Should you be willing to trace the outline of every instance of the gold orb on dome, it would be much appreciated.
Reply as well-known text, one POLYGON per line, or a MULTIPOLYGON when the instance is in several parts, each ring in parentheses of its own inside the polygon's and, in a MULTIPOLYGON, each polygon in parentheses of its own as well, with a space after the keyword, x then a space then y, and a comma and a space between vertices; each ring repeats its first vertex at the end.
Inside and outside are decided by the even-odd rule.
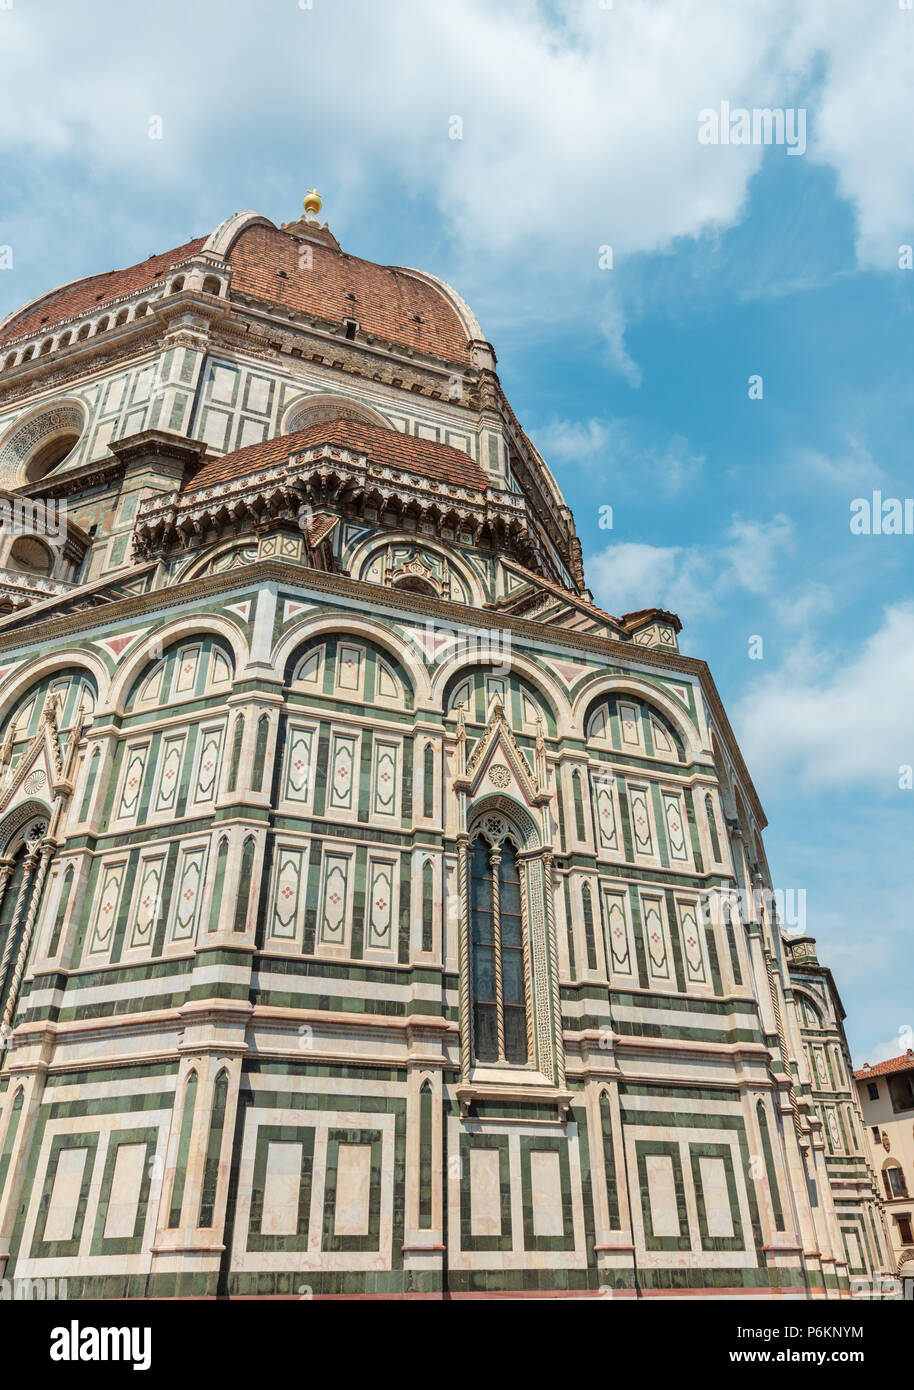
POLYGON ((310 215, 320 213, 322 206, 322 200, 315 189, 310 189, 307 193, 303 201, 303 207, 306 214, 310 215))

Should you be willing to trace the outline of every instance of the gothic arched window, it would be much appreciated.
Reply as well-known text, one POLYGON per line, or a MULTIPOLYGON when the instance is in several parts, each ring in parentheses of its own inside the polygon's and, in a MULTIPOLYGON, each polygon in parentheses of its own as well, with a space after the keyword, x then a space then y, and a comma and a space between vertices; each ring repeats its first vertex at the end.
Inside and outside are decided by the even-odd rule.
POLYGON ((528 1023, 526 1001, 526 966, 523 933, 521 877, 515 845, 500 826, 500 833, 491 841, 480 833, 472 840, 470 867, 472 944, 471 967, 474 1048, 477 1061, 484 1063, 506 1062, 524 1066, 528 1059, 528 1023))

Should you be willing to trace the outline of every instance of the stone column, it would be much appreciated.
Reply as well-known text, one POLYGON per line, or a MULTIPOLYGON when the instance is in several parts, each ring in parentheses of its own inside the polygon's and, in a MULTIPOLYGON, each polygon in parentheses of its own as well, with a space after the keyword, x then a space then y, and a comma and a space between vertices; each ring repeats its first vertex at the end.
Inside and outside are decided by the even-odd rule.
MULTIPOLYGON (((42 891, 49 863, 54 851, 54 846, 44 840, 37 855, 37 862, 32 882, 28 908, 22 930, 19 948, 10 984, 6 996, 6 1001, 0 1027, 0 1032, 5 1033, 9 1026, 18 1001, 22 978, 27 961, 34 927, 41 899, 42 891)), ((29 860, 34 860, 36 856, 33 852, 29 860)))
POLYGON ((22 917, 30 890, 33 876, 38 860, 38 853, 36 849, 28 854, 25 861, 25 871, 13 912, 0 964, 0 999, 7 978, 18 934, 18 925, 22 917))

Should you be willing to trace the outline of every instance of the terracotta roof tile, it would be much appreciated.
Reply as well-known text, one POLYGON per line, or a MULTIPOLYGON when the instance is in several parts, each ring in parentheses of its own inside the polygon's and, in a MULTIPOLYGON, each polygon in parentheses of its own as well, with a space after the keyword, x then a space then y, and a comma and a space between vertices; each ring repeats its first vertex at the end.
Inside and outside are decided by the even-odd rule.
POLYGON ((147 286, 153 287, 170 267, 197 253, 205 245, 206 237, 200 237, 170 251, 152 256, 140 264, 121 270, 110 271, 72 283, 43 297, 7 324, 0 339, 1 343, 44 330, 49 332, 62 321, 95 308, 101 309, 104 304, 147 286))
POLYGON ((186 490, 190 492, 239 478, 277 464, 299 451, 326 444, 364 454, 373 462, 421 475, 425 478, 471 489, 485 489, 488 485, 486 474, 466 455, 453 447, 420 439, 378 426, 343 419, 321 423, 238 450, 206 463, 191 481, 186 490))
POLYGON ((232 290, 338 323, 345 318, 355 319, 365 333, 454 362, 469 365, 470 359, 467 333, 456 311, 440 290, 399 270, 360 259, 319 243, 304 243, 280 230, 260 225, 250 227, 239 236, 227 257, 233 269, 232 290), (301 253, 305 245, 310 253, 310 266, 301 265, 301 253))
POLYGON ((314 516, 308 532, 308 540, 311 546, 315 547, 335 529, 339 521, 338 517, 329 513, 319 513, 314 516))
POLYGON ((903 1056, 869 1066, 868 1065, 854 1072, 855 1079, 865 1081, 874 1077, 908 1069, 914 1069, 914 1050, 909 1050, 903 1056))

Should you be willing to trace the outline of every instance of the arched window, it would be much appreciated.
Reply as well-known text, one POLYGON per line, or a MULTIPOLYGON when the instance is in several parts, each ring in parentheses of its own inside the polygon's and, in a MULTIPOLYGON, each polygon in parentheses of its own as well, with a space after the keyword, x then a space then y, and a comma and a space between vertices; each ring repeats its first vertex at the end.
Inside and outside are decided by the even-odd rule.
POLYGON ((2 1191, 14 1145, 22 1110, 24 1097, 23 1088, 19 1086, 12 1103, 12 1109, 8 1125, 2 1153, 0 1153, 0 1189, 2 1191))
POLYGON ((712 798, 709 792, 705 797, 705 808, 714 859, 717 863, 722 862, 719 836, 712 798))
POLYGON ((66 919, 68 905, 73 882, 74 871, 71 865, 65 872, 55 915, 51 939, 48 948, 48 956, 54 956, 57 952, 64 923, 66 919))
POLYGON ((244 716, 239 716, 235 723, 228 783, 228 789, 231 793, 236 790, 239 770, 244 729, 244 716))
POLYGON ((100 763, 100 748, 97 744, 91 756, 85 786, 84 794, 79 816, 80 821, 85 821, 89 813, 100 763))
POLYGON ((765 1106, 761 1099, 757 1103, 757 1116, 760 1133, 768 1185, 776 1227, 777 1231, 783 1231, 785 1227, 783 1211, 781 1204, 776 1168, 765 1106))
POLYGON ((221 292, 221 282, 217 277, 209 276, 204 279, 202 289, 204 293, 219 296, 221 292))
POLYGON ((433 948, 434 898, 434 873, 431 861, 426 861, 423 868, 422 877, 422 952, 430 952, 433 948))
POLYGON ((427 818, 431 818, 434 814, 434 788, 435 762, 433 745, 429 742, 425 745, 423 771, 423 815, 427 818))
POLYGON ((430 1229, 432 1225, 433 1126, 433 1100, 431 1082, 425 1081, 421 1087, 419 1101, 419 1145, 420 1151, 419 1174, 419 1229, 424 1230, 430 1229))
POLYGON ((487 834, 478 833, 471 843, 471 974, 474 1049, 477 1060, 484 1063, 505 1062, 523 1066, 528 1060, 528 1023, 526 1005, 526 969, 522 917, 521 886, 516 847, 505 824, 497 817, 486 817, 487 834))
POLYGON ((260 791, 262 787, 269 731, 269 718, 267 714, 262 714, 258 721, 252 772, 252 790, 260 791))
POLYGON ((600 1097, 600 1113, 607 1195, 609 1225, 610 1229, 619 1229, 621 1225, 620 1219, 613 1135, 611 1107, 609 1095, 604 1090, 600 1097))
POLYGON ((215 1082, 208 1140, 202 1186, 200 1216, 199 1224, 201 1228, 207 1228, 213 1225, 214 1212, 219 1172, 219 1163, 222 1145, 228 1090, 228 1075, 223 1069, 215 1082))
POLYGON ((228 850, 228 841, 224 836, 220 842, 217 854, 212 900, 210 910, 210 917, 209 930, 214 932, 218 928, 224 884, 227 866, 228 850))
POLYGON ((169 1211, 168 1228, 175 1229, 180 1226, 183 1203, 185 1182, 189 1157, 198 1082, 197 1071, 192 1070, 186 1082, 177 1157, 169 1211))
POLYGON ((245 842, 242 852, 241 863, 234 917, 233 930, 238 933, 246 930, 254 863, 255 849, 255 842, 253 838, 248 838, 245 842))
POLYGON ((588 967, 591 971, 597 971, 597 960, 593 910, 591 890, 586 882, 581 889, 582 911, 588 967))
POLYGON ((575 769, 572 774, 572 784, 575 820, 576 836, 579 841, 586 841, 586 835, 581 774, 579 770, 575 769))

